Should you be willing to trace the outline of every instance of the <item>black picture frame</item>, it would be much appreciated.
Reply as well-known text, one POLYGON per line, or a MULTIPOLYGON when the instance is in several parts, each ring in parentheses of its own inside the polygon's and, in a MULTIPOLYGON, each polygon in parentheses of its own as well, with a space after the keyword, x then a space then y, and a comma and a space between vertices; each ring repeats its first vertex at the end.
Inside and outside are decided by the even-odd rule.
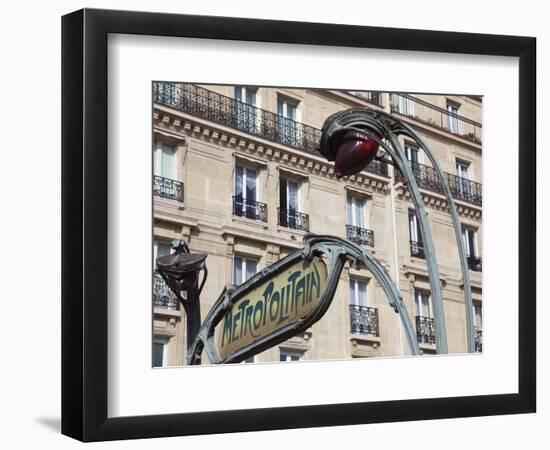
POLYGON ((91 441, 341 425, 535 412, 536 404, 536 223, 536 38, 494 35, 249 19, 84 9, 62 17, 62 433, 83 441, 91 441), (107 38, 110 33, 353 47, 519 57, 519 290, 518 295, 519 365, 518 392, 507 394, 339 404, 108 418, 107 346, 107 194, 107 38))

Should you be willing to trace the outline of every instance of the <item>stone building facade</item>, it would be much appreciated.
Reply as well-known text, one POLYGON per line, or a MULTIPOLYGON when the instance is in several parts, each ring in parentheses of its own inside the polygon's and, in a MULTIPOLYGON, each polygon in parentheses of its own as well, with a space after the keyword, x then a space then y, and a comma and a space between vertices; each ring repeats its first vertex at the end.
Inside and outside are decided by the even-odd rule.
MULTIPOLYGON (((324 120, 334 112, 358 106, 385 111, 414 126, 435 153, 447 175, 455 200, 468 255, 474 305, 477 351, 481 351, 482 303, 482 126, 482 103, 479 97, 232 86, 196 85, 180 83, 153 83, 154 228, 154 257, 169 253, 172 239, 185 239, 192 252, 207 253, 208 278, 201 296, 201 312, 203 319, 227 283, 240 284, 251 275, 301 247, 305 232, 343 236, 369 248, 396 280, 413 321, 423 353, 435 353, 431 299, 423 248, 409 193, 391 164, 377 159, 365 171, 353 176, 336 178, 333 165, 315 152, 324 120)), ((406 355, 409 351, 398 315, 394 312, 377 282, 369 272, 345 268, 335 297, 326 315, 306 332, 254 357, 254 362, 339 359, 406 355)), ((413 142, 402 142, 423 196, 435 244, 443 291, 449 353, 467 352, 464 293, 456 243, 447 205, 432 167, 413 142)), ((154 366, 183 365, 186 356, 185 317, 160 278, 155 274, 153 300, 154 324, 154 366)))

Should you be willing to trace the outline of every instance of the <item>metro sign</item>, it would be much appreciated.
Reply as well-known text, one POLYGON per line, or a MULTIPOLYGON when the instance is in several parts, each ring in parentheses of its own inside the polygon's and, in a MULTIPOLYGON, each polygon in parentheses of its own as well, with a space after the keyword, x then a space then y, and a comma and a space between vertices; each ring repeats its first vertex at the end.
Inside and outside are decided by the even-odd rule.
POLYGON ((386 293, 389 303, 400 316, 404 326, 412 354, 420 354, 413 327, 400 294, 383 265, 370 252, 347 240, 333 236, 307 234, 304 239, 304 248, 300 249, 259 272, 240 286, 228 285, 213 306, 204 320, 197 336, 188 351, 187 364, 201 364, 201 356, 204 350, 211 364, 237 363, 275 346, 305 331, 324 316, 333 300, 344 264, 348 262, 355 267, 368 269, 386 293))
POLYGON ((326 282, 327 276, 327 267, 320 257, 314 256, 311 261, 300 260, 285 268, 235 299, 231 308, 225 314, 223 320, 216 330, 216 345, 219 355, 224 358, 239 349, 252 344, 257 340, 267 337, 283 327, 294 323, 306 317, 317 305, 326 282))

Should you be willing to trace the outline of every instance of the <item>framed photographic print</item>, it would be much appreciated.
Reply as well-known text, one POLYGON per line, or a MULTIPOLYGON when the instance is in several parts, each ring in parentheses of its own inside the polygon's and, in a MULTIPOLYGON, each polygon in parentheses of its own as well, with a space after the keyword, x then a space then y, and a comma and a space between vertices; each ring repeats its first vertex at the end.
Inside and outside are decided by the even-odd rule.
POLYGON ((229 18, 95 10, 81 10, 63 17, 63 176, 62 433, 89 441, 535 412, 535 38, 229 18))

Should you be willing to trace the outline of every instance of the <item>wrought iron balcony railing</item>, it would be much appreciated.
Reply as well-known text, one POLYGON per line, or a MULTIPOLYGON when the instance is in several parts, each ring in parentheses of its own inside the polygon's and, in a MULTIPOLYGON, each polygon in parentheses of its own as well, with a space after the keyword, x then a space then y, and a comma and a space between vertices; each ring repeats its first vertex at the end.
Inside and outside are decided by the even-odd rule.
POLYGON ((264 203, 248 200, 250 199, 245 199, 241 196, 233 196, 233 215, 246 218, 260 221, 267 222, 267 205, 264 203))
MULTIPOLYGON (((255 135, 267 140, 280 143, 317 156, 321 156, 316 150, 320 142, 321 130, 285 117, 192 84, 159 82, 155 82, 153 86, 153 98, 155 102, 176 108, 190 114, 255 135)), ((381 175, 388 176, 387 163, 378 160, 372 162, 365 170, 381 175)))
POLYGON ((351 333, 355 333, 369 335, 379 337, 379 327, 378 312, 377 308, 357 305, 349 305, 350 317, 351 333))
POLYGON ((419 343, 435 344, 434 319, 432 318, 421 316, 416 316, 416 325, 417 339, 419 343))
POLYGON ((352 225, 346 225, 346 232, 347 238, 351 241, 361 245, 365 245, 373 247, 374 245, 374 233, 372 230, 354 226, 352 225))
POLYGON ((482 351, 482 329, 478 327, 475 327, 474 331, 475 335, 475 352, 477 352, 481 353, 482 351))
POLYGON ((159 308, 163 308, 177 310, 179 309, 179 303, 175 295, 170 289, 162 277, 158 272, 155 272, 153 279, 153 303, 154 307, 159 308))
POLYGON ((482 202, 482 184, 470 180, 462 177, 447 173, 446 174, 451 192, 454 198, 481 206, 482 202))
POLYGON ((411 256, 417 257, 420 258, 425 258, 425 252, 424 248, 423 243, 419 241, 415 241, 411 240, 410 243, 410 248, 411 256))
POLYGON ((347 91, 347 93, 353 96, 357 97, 370 103, 378 106, 383 107, 382 95, 380 92, 362 91, 347 91))
POLYGON ((455 113, 451 112, 420 99, 407 94, 390 94, 390 101, 391 111, 413 118, 416 120, 430 125, 466 139, 477 143, 481 143, 482 131, 482 124, 455 113))
POLYGON ((309 217, 308 215, 295 210, 289 209, 278 208, 278 224, 281 226, 293 229, 301 230, 305 231, 309 231, 309 217))
POLYGON ((163 177, 154 175, 154 187, 153 189, 154 195, 159 197, 176 200, 180 202, 184 202, 184 187, 183 183, 178 181, 163 177))
MULTIPOLYGON (((453 198, 481 206, 482 202, 482 184, 447 173, 446 175, 453 198)), ((444 195, 443 187, 438 178, 434 168, 420 163, 410 163, 415 180, 420 188, 432 191, 444 195)), ((404 182, 404 177, 397 169, 395 172, 395 182, 404 182)))
POLYGON ((467 260, 468 266, 471 271, 481 272, 482 270, 482 264, 481 257, 475 256, 467 256, 467 260))

